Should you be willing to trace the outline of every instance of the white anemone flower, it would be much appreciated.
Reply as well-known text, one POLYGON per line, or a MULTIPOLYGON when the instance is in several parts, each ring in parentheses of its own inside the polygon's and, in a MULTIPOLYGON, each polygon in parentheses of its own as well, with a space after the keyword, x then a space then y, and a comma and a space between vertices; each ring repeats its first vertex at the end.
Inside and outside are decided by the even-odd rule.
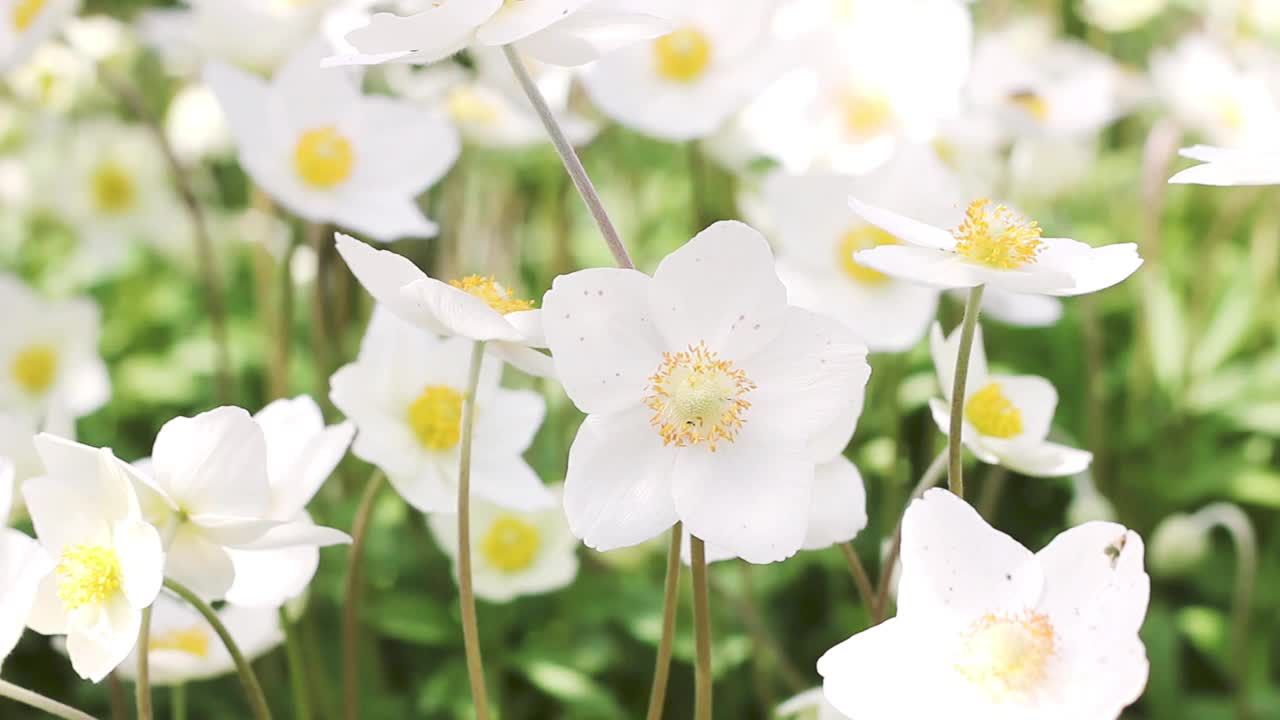
MULTIPOLYGON (((473 343, 459 337, 441 339, 406 324, 380 305, 370 320, 356 361, 338 370, 331 379, 331 400, 359 429, 352 448, 353 454, 383 469, 394 487, 408 503, 424 512, 456 512, 462 413, 473 343)), ((471 463, 471 488, 476 496, 515 510, 534 510, 551 506, 555 499, 523 457, 545 416, 545 400, 536 391, 503 389, 499 384, 503 364, 487 356, 483 362, 475 402, 473 457, 471 463)))
POLYGON ((1272 85, 1269 61, 1249 63, 1242 62, 1217 40, 1202 34, 1189 34, 1181 39, 1173 48, 1154 51, 1150 62, 1152 79, 1161 98, 1179 123, 1202 134, 1212 144, 1230 147, 1275 147, 1276 129, 1280 122, 1280 92, 1272 85))
POLYGON ((767 243, 757 231, 739 222, 719 222, 665 258, 652 277, 634 270, 595 268, 558 277, 544 299, 544 327, 561 382, 577 407, 588 414, 570 449, 564 503, 572 530, 589 546, 603 551, 638 544, 682 521, 694 536, 754 563, 785 560, 805 544, 816 466, 834 457, 849 439, 861 410, 864 389, 870 373, 865 347, 838 321, 789 305, 767 243))
POLYGON ((1066 530, 1036 555, 986 523, 973 508, 945 490, 935 488, 911 504, 902 523, 902 569, 897 616, 833 647, 817 662, 827 699, 842 713, 860 720, 947 717, 1005 720, 1114 719, 1141 694, 1148 676, 1148 660, 1138 633, 1149 603, 1149 579, 1143 568, 1143 542, 1137 534, 1115 523, 1092 522, 1066 530))
POLYGON ((819 687, 798 694, 779 705, 775 711, 775 716, 784 720, 848 720, 846 716, 842 714, 826 700, 823 689, 819 687))
POLYGON ((62 43, 50 41, 37 48, 30 59, 9 72, 7 80, 14 96, 30 106, 54 113, 66 113, 98 82, 97 73, 93 61, 78 51, 62 43))
MULTIPOLYGON (((534 511, 514 511, 482 500, 472 504, 471 529, 471 545, 473 549, 472 579, 476 596, 495 603, 509 602, 517 597, 550 593, 568 586, 576 577, 579 567, 577 551, 581 543, 570 531, 561 505, 534 511)), ((458 518, 456 514, 432 513, 426 519, 432 535, 454 564, 455 577, 458 551, 458 518)), ((560 486, 549 489, 558 499, 562 493, 560 486)))
POLYGON ((20 532, 5 527, 5 519, 9 516, 14 480, 14 467, 10 461, 0 458, 0 666, 15 646, 23 633, 40 581, 52 571, 53 563, 39 543, 20 532))
POLYGON ((532 348, 546 346, 541 327, 541 312, 534 309, 531 301, 521 299, 492 276, 470 275, 447 283, 428 276, 405 257, 389 251, 376 249, 351 237, 339 233, 336 237, 337 250, 357 279, 376 301, 402 320, 420 329, 438 335, 486 342, 491 352, 524 372, 541 377, 551 376, 554 371, 550 357, 532 348))
POLYGON ((442 116, 395 99, 362 95, 358 75, 319 67, 327 46, 319 41, 296 53, 269 82, 219 61, 205 65, 204 79, 218 97, 237 145, 241 164, 257 184, 288 209, 311 222, 335 224, 385 241, 408 236, 433 236, 439 228, 423 215, 414 198, 444 176, 461 151, 457 133, 442 116))
POLYGON ((60 31, 62 27, 79 9, 80 0, 10 0, 0 12, 0 71, 4 71, 27 60, 42 43, 60 31))
POLYGON ((855 253, 855 261, 885 273, 935 287, 952 288, 988 285, 1013 292, 1063 296, 1074 296, 1102 290, 1123 281, 1142 264, 1135 243, 1124 243, 1095 248, 1071 239, 1043 237, 1039 224, 1009 208, 986 199, 973 200, 965 209, 963 221, 950 231, 849 198, 850 207, 863 219, 902 240, 903 245, 884 245, 855 253))
POLYGON ((1200 145, 1182 149, 1180 155, 1203 163, 1180 171, 1170 179, 1169 183, 1223 186, 1270 185, 1280 184, 1280 149, 1261 150, 1255 149, 1231 149, 1200 145))
POLYGON ((44 474, 44 467, 34 443, 34 437, 43 432, 74 440, 75 435, 74 420, 56 404, 49 408, 42 419, 27 413, 9 412, 0 412, 0 462, 12 465, 13 475, 7 486, 0 482, 0 526, 24 517, 24 507, 21 502, 21 488, 25 481, 44 474))
POLYGON ((218 60, 259 72, 271 72, 315 36, 321 25, 325 14, 338 0, 185 0, 186 7, 147 10, 141 17, 138 30, 145 42, 156 48, 169 63, 181 70, 197 68, 205 61, 218 60), (245 42, 245 32, 252 33, 253 42, 245 42))
POLYGON ((1169 4, 1169 0, 1084 0, 1082 14, 1089 23, 1110 32, 1123 32, 1136 29, 1164 11, 1169 4))
POLYGON ((67 635, 67 647, 74 669, 81 677, 98 683, 125 659, 136 643, 143 609, 152 605, 162 585, 165 557, 159 533, 142 516, 127 465, 115 458, 109 450, 92 448, 42 433, 35 442, 48 474, 25 482, 22 491, 39 541, 57 564, 53 571, 41 580, 27 625, 43 635, 67 635))
MULTIPOLYGON (((962 442, 984 463, 998 464, 1025 475, 1047 477, 1074 475, 1085 470, 1092 460, 1092 453, 1046 441, 1058 400, 1057 391, 1049 381, 1038 376, 989 373, 980 327, 975 330, 963 406, 962 442)), ((931 335, 931 350, 938 378, 944 392, 944 399, 931 399, 930 407, 936 423, 944 433, 949 432, 953 383, 961 332, 958 328, 944 340, 940 326, 935 323, 931 335)))

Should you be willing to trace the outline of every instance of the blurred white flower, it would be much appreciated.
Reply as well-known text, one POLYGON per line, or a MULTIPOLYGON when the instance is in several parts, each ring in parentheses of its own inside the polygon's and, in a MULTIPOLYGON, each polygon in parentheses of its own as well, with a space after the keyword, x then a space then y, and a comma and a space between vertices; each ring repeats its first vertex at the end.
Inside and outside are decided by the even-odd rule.
POLYGON ((14 485, 14 467, 8 460, 0 458, 0 667, 16 645, 25 627, 40 582, 53 568, 53 563, 39 543, 20 532, 5 527, 5 521, 9 514, 9 504, 14 485))
POLYGON ((634 270, 595 268, 560 276, 544 298, 543 324, 561 382, 577 407, 588 414, 570 450, 564 501, 571 528, 588 545, 601 551, 638 544, 682 521, 696 537, 754 563, 773 562, 793 555, 805 543, 816 466, 831 459, 846 445, 861 411, 863 392, 870 373, 865 348, 841 323, 789 305, 767 243, 757 231, 736 221, 714 224, 663 260, 652 278, 634 270))
POLYGON ((1043 204, 1068 196, 1086 186, 1096 166, 1100 147, 1100 136, 1096 133, 1057 137, 1033 137, 1020 139, 1013 143, 1009 151, 1007 171, 1007 182, 1011 192, 1019 202, 1037 202, 1043 204))
MULTIPOLYGON (((480 499, 472 504, 471 543, 473 551, 473 583, 476 597, 503 604, 521 596, 550 593, 572 584, 579 567, 577 552, 580 542, 570 531, 560 504, 537 511, 513 511, 480 499)), ((426 520, 434 538, 454 564, 455 577, 458 549, 458 516, 450 513, 431 513, 426 520)), ((561 488, 557 486, 548 489, 558 500, 562 493, 561 488)))
MULTIPOLYGON (((1056 324, 1061 318, 1064 310, 1062 301, 1055 297, 1034 294, 1014 293, 989 286, 983 294, 982 311, 983 316, 1010 325, 1026 327, 1043 327, 1056 324)), ((963 289, 953 289, 946 292, 957 301, 961 303, 965 302, 967 291, 963 289)))
POLYGON ((1170 179, 1170 183, 1227 186, 1280 184, 1280 146, 1269 149, 1231 149, 1200 145, 1180 150, 1181 155, 1203 163, 1180 171, 1170 179))
POLYGON ((1150 550, 1152 572, 1162 576, 1172 576, 1186 573, 1200 564, 1209 556, 1211 549, 1209 534, 1213 527, 1193 515, 1177 513, 1168 516, 1161 521, 1151 537, 1150 550))
POLYGON ((77 13, 81 0, 10 0, 0 15, 0 73, 27 60, 42 43, 60 31, 69 18, 77 13))
POLYGON ((1277 128, 1280 124, 1280 95, 1269 85, 1266 67, 1260 64, 1246 65, 1236 60, 1228 49, 1206 35, 1191 34, 1184 37, 1171 49, 1154 51, 1150 61, 1152 79, 1164 103, 1181 124, 1203 135, 1213 144, 1231 147, 1274 147, 1277 143, 1277 128))
POLYGON ((1144 24, 1165 10, 1169 4, 1169 0, 1084 0, 1082 10, 1083 17, 1090 23, 1110 32, 1122 32, 1135 29, 1144 24))
POLYGON ((90 16, 74 17, 67 22, 64 33, 68 44, 84 57, 92 61, 101 62, 126 53, 136 48, 136 39, 131 25, 105 14, 99 14, 90 16))
POLYGON ((106 449, 96 449, 44 434, 34 440, 48 474, 25 482, 22 490, 40 543, 57 564, 53 571, 41 580, 27 624, 42 635, 67 635, 67 648, 75 671, 83 678, 98 683, 124 660, 136 643, 143 609, 154 603, 162 584, 165 556, 158 531, 144 521, 127 467, 106 449))
POLYGON ((48 42, 36 49, 29 60, 11 70, 7 75, 7 81, 15 97, 36 108, 57 113, 67 112, 97 80, 96 69, 91 61, 82 54, 59 42, 48 42))
POLYGON ((823 688, 819 687, 801 693, 780 704, 774 713, 776 717, 792 720, 847 720, 847 717, 834 708, 826 699, 823 692, 823 688))
POLYGON ((224 112, 214 92, 206 85, 194 83, 186 85, 177 92, 170 103, 166 114, 164 128, 167 139, 174 150, 184 162, 191 163, 213 156, 231 152, 234 145, 224 112))
POLYGON ((55 403, 46 409, 43 419, 27 413, 13 412, 0 412, 0 463, 10 463, 13 474, 8 488, 0 487, 0 527, 23 516, 25 511, 20 492, 21 487, 26 480, 44 474, 44 468, 33 442, 35 436, 43 432, 74 440, 75 434, 74 421, 60 404, 55 403))
POLYGON ((257 184, 288 209, 311 222, 335 224, 383 240, 436 234, 437 226, 423 215, 414 198, 444 176, 457 158, 461 146, 455 130, 439 115, 390 98, 361 95, 358 75, 319 67, 327 48, 323 43, 314 43, 292 57, 270 82, 218 61, 206 65, 203 78, 219 98, 237 145, 241 164, 257 184))
POLYGON ((188 72, 211 60, 221 61, 259 72, 271 72, 316 36, 325 14, 338 0, 185 0, 185 8, 150 9, 142 14, 138 27, 144 41, 157 49, 179 71, 188 72))
POLYGON ((1064 531, 1036 555, 985 523, 970 506, 943 489, 933 489, 911 504, 903 520, 902 573, 897 616, 832 648, 817 662, 827 699, 842 713, 861 720, 890 720, 926 717, 1113 720, 1142 693, 1148 674, 1148 661, 1138 633, 1149 603, 1149 578, 1143 570, 1143 545, 1140 536, 1114 523, 1090 523, 1064 531))
MULTIPOLYGON (((331 400, 359 429, 351 451, 357 456, 383 469, 394 487, 406 501, 423 512, 456 512, 462 411, 472 348, 469 340, 457 337, 441 339, 403 322, 382 305, 377 307, 370 321, 356 361, 338 370, 331 379, 331 400)), ((529 390, 510 390, 499 386, 502 364, 486 356, 477 389, 471 483, 473 494, 508 508, 526 511, 549 507, 555 499, 523 457, 546 414, 543 396, 529 390)))
MULTIPOLYGON (((963 408, 962 442, 984 463, 1001 465, 1025 475, 1048 477, 1073 475, 1087 468, 1092 459, 1091 453, 1046 441, 1057 403, 1057 391, 1049 381, 1038 376, 989 374, 980 327, 975 330, 963 408)), ((935 421, 943 433, 949 432, 953 383, 961 332, 958 328, 944 340, 940 326, 935 323, 931 333, 931 350, 938 379, 943 388, 944 399, 931 399, 930 406, 935 421)))

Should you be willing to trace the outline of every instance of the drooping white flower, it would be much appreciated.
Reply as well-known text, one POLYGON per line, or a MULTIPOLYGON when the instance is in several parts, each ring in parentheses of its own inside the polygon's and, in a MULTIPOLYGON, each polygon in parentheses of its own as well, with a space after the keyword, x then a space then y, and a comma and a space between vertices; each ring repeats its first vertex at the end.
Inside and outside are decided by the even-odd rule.
MULTIPOLYGON (((1049 477, 1073 475, 1086 469, 1093 458, 1091 453, 1055 443, 1046 440, 1057 404, 1057 391, 1049 381, 1039 376, 989 374, 980 326, 975 331, 965 392, 962 442, 984 463, 1001 465, 1025 475, 1049 477)), ((951 395, 961 332, 958 328, 944 340, 940 326, 935 323, 931 335, 931 349, 938 378, 943 388, 944 399, 931 399, 930 407, 936 423, 944 433, 949 432, 951 412, 951 395)))
MULTIPOLYGON (((579 564, 577 553, 580 542, 570 531, 560 504, 537 511, 515 511, 481 500, 472 504, 471 543, 473 555, 472 579, 476 596, 497 603, 509 602, 517 597, 549 593, 569 585, 577 575, 579 564)), ((432 513, 426 518, 432 535, 454 564, 455 576, 458 550, 458 516, 450 513, 432 513)), ((562 493, 558 486, 549 491, 558 498, 562 493)))
MULTIPOLYGON (((355 455, 382 468, 404 500, 424 512, 456 512, 462 413, 473 343, 459 337, 440 339, 405 323, 380 305, 370 320, 356 361, 338 370, 331 379, 331 400, 359 429, 352 450, 355 455)), ((534 510, 551 506, 555 499, 523 457, 545 415, 545 400, 530 390, 510 390, 499 386, 502 364, 487 356, 482 366, 477 394, 470 484, 474 495, 515 510, 534 510)))
POLYGON ((136 643, 143 609, 153 604, 162 584, 165 558, 159 533, 143 518, 127 466, 105 449, 96 449, 44 434, 36 437, 36 445, 48 475, 26 481, 22 491, 40 543, 57 564, 41 581, 27 622, 31 629, 45 635, 67 635, 67 648, 75 671, 84 678, 98 683, 125 659, 136 643))
POLYGON ((293 56, 270 82, 219 61, 206 64, 203 78, 219 98, 236 142, 240 161, 253 180, 289 210, 312 222, 331 223, 383 240, 436 234, 437 226, 423 215, 414 198, 442 177, 456 160, 461 146, 455 130, 439 115, 390 98, 362 95, 357 74, 320 68, 320 60, 327 51, 323 43, 314 43, 293 56))
POLYGON ((571 448, 565 487, 565 505, 571 528, 587 545, 602 550, 638 544, 682 520, 693 535, 751 562, 772 562, 791 556, 804 545, 816 466, 837 454, 847 441, 859 416, 868 372, 865 347, 839 322, 789 305, 766 242, 758 232, 736 221, 714 224, 663 261, 652 278, 635 270, 596 268, 561 276, 544 298, 544 327, 559 377, 574 404, 588 414, 571 448))
POLYGON ((10 513, 10 503, 14 486, 15 474, 13 462, 0 457, 0 666, 16 645, 22 634, 40 582, 53 568, 53 563, 39 543, 20 532, 6 528, 6 521, 10 513))
POLYGON ((6 3, 0 18, 0 71, 4 71, 27 60, 42 43, 58 32, 70 17, 77 13, 81 0, 12 0, 6 3))
POLYGON ((801 693, 791 698, 779 705, 774 714, 779 718, 786 720, 847 720, 847 717, 834 708, 826 699, 822 688, 818 687, 801 693))
POLYGON ((139 27, 142 37, 179 70, 191 70, 210 60, 218 60, 259 72, 271 72, 314 37, 326 13, 338 0, 185 0, 186 7, 147 10, 141 17, 139 27), (246 42, 246 33, 252 34, 253 42, 246 42))
POLYGON ((1066 530, 1036 555, 985 523, 970 506, 943 489, 932 489, 910 506, 903 520, 901 581, 897 617, 852 637, 828 651, 817 663, 827 699, 842 713, 860 720, 938 717, 1044 720, 1067 718, 1113 720, 1142 693, 1148 674, 1148 662, 1138 631, 1147 610, 1150 580, 1143 570, 1143 544, 1138 535, 1117 524, 1096 522, 1066 530))
POLYGON ((1225 186, 1264 185, 1280 184, 1280 149, 1231 149, 1200 145, 1180 150, 1180 155, 1204 163, 1184 169, 1170 178, 1169 183, 1225 186))

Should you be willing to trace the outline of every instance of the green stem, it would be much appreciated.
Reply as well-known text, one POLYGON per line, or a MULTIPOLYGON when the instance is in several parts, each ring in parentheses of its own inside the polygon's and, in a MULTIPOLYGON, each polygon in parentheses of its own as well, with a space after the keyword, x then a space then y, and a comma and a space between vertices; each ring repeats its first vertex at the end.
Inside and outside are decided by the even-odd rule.
POLYGON ((172 720, 187 720, 188 716, 188 701, 187 686, 184 684, 178 684, 171 687, 171 716, 172 720))
POLYGON ((300 720, 310 720, 312 716, 312 711, 309 691, 307 683, 306 670, 298 635, 298 630, 290 620, 286 608, 282 607, 278 611, 279 620, 285 637, 285 646, 290 678, 291 690, 294 708, 294 716, 300 720))
POLYGON ((112 672, 107 679, 110 716, 113 720, 126 720, 129 714, 127 695, 123 684, 117 672, 112 672))
POLYGON ((1249 700, 1249 628, 1256 577, 1258 569, 1258 548, 1256 534, 1249 518, 1239 507, 1229 503, 1221 502, 1208 505, 1195 514, 1198 519, 1210 526, 1217 525, 1228 531, 1235 546, 1237 557, 1237 566, 1230 633, 1231 651, 1231 669, 1233 676, 1236 720, 1251 720, 1253 713, 1249 700))
POLYGON ((691 544, 696 656, 695 675, 695 720, 712 720, 712 669, 711 628, 708 587, 707 568, 704 542, 695 536, 691 536, 691 544))
POLYGON ((877 596, 865 567, 853 547, 851 542, 840 543, 839 547, 846 561, 860 596, 871 620, 871 625, 878 625, 883 619, 883 610, 877 602, 877 596))
MULTIPOLYGON (((472 441, 476 395, 484 353, 484 342, 476 341, 473 347, 462 418, 457 512, 458 516, 458 552, 459 598, 468 676, 477 720, 489 720, 489 709, 479 637, 472 577, 470 522, 470 478, 472 441)), ((509 56, 514 53, 508 48, 509 56)))
MULTIPOLYGON (((747 628, 753 644, 760 652, 755 659, 755 665, 762 667, 765 654, 771 656, 777 664, 777 669, 792 693, 797 694, 807 689, 811 685, 789 659, 784 649, 770 628, 756 602, 756 593, 751 564, 741 560, 736 564, 740 572, 741 590, 738 600, 738 612, 747 628)), ((763 705, 770 708, 775 704, 772 700, 763 705)), ((712 589, 721 592, 712 582, 712 589)))
POLYGON ((359 666, 358 662, 359 612, 363 552, 368 532, 369 522, 377 494, 384 482, 384 473, 380 470, 375 470, 368 481, 358 506, 353 522, 351 535, 353 540, 349 556, 347 573, 344 590, 343 640, 344 652, 343 660, 344 720, 359 720, 359 666))
POLYGON ((963 418, 967 379, 970 357, 984 289, 984 285, 978 285, 970 290, 966 304, 959 346, 955 364, 955 374, 952 388, 949 435, 948 439, 949 451, 949 467, 948 482, 950 491, 959 497, 964 498, 962 439, 963 418))
POLYGON ((674 634, 676 625, 681 571, 680 562, 682 539, 682 523, 678 522, 672 527, 666 570, 662 628, 646 720, 660 720, 663 715, 671 662, 674 634))
MULTIPOLYGON (((902 521, 899 517, 889 551, 885 557, 878 580, 876 598, 872 612, 873 616, 884 618, 888 605, 888 595, 894 569, 901 551, 901 539, 902 521)), ((922 496, 926 491, 939 483, 947 464, 949 449, 945 447, 924 472, 908 500, 908 507, 911 501, 922 496)))
POLYGON ((245 690, 255 720, 271 720, 271 713, 261 686, 253 669, 240 650, 231 634, 211 606, 185 586, 167 577, 164 582, 165 587, 176 594, 201 614, 213 629, 231 656, 245 690))
POLYGON ((1009 471, 1003 466, 994 466, 987 476, 980 492, 977 508, 981 516, 989 522, 994 523, 995 517, 1003 491, 1008 479, 1009 471))
POLYGON ((0 679, 0 697, 9 699, 65 720, 96 720, 92 716, 34 692, 7 682, 0 679))
POLYGON ((153 719, 152 698, 149 676, 149 660, 150 632, 152 616, 152 606, 148 606, 142 610, 140 629, 136 645, 137 663, 135 683, 137 714, 138 720, 149 720, 153 719))

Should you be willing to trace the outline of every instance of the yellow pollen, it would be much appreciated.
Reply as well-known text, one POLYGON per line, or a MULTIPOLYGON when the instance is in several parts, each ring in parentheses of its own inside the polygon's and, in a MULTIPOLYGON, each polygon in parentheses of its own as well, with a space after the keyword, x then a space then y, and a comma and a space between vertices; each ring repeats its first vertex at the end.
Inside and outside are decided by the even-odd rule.
POLYGON ((1043 123, 1047 121, 1050 109, 1047 100, 1041 95, 1031 90, 1017 90, 1008 96, 1009 101, 1026 112, 1038 123, 1043 123))
POLYGON ((1023 430, 1022 414, 1003 392, 999 384, 994 382, 988 384, 971 395, 966 402, 964 411, 965 417, 982 435, 998 438, 1010 438, 1020 435, 1023 430))
POLYGON ((1029 221, 1003 205, 994 205, 990 199, 977 199, 966 207, 964 220, 952 232, 956 240, 955 252, 977 263, 998 269, 1010 270, 1022 267, 1035 261, 1041 249, 1041 227, 1034 221, 1029 221))
POLYGON ((54 572, 59 576, 57 594, 69 611, 91 604, 102 603, 121 587, 123 580, 119 556, 113 548, 90 544, 78 544, 66 547, 54 572))
POLYGON ((100 212, 107 214, 114 214, 124 212, 134 207, 136 200, 136 185, 130 173, 115 162, 105 162, 96 169, 91 176, 91 190, 94 207, 100 212))
POLYGON ((843 95, 840 100, 840 106, 846 131, 856 137, 866 137, 884 130, 892 120, 893 108, 885 97, 878 93, 867 93, 851 92, 843 95))
POLYGON ((517 515, 500 515, 491 525, 480 543, 481 551, 489 564, 505 573, 514 573, 528 568, 535 559, 541 544, 540 530, 535 526, 517 515))
POLYGON ((330 189, 342 183, 352 175, 355 159, 351 141, 333 126, 324 126, 311 129, 302 133, 294 149, 294 162, 297 173, 308 185, 320 189, 330 189))
POLYGON ((446 102, 447 111, 453 119, 461 123, 469 123, 490 126, 495 125, 500 117, 499 111, 495 104, 472 89, 464 87, 457 87, 449 93, 446 102))
POLYGON ((1016 614, 987 614, 973 623, 964 636, 960 656, 955 666, 962 675, 980 687, 993 700, 998 702, 1014 698, 1025 698, 1034 692, 1046 677, 1048 664, 1055 651, 1055 635, 1053 627, 1047 616, 1032 610, 1016 614))
POLYGON ((439 385, 428 385, 411 404, 408 411, 408 421, 420 443, 426 448, 433 450, 444 450, 452 448, 459 442, 464 395, 450 386, 439 385))
POLYGON ((878 285, 890 280, 889 276, 863 264, 854 259, 854 254, 859 251, 870 249, 883 245, 899 244, 898 240, 891 234, 875 226, 864 224, 852 227, 842 235, 836 245, 836 250, 838 265, 848 277, 859 283, 867 285, 878 285))
POLYGON ((712 46, 710 40, 704 32, 692 27, 684 27, 654 40, 653 47, 658 73, 666 79, 679 82, 691 82, 699 78, 710 65, 712 57, 712 46))
POLYGON ((177 651, 203 658, 208 657, 210 644, 209 633, 202 626, 193 626, 185 629, 179 629, 153 635, 149 642, 148 646, 151 651, 162 650, 168 650, 177 651))
POLYGON ((719 440, 733 442, 744 423, 743 415, 751 404, 744 396, 757 387, 743 371, 707 348, 703 341, 683 352, 666 353, 658 369, 649 379, 649 392, 644 402, 654 413, 650 421, 662 437, 665 445, 688 446, 703 443, 714 453, 719 440))
POLYGON ((35 394, 44 392, 51 386, 56 376, 58 367, 58 355, 51 345, 37 344, 26 347, 17 353, 11 367, 12 374, 17 384, 29 393, 35 394))
POLYGON ((532 301, 521 299, 513 296, 508 289, 499 284, 493 276, 470 275, 458 280, 452 280, 449 284, 481 299, 493 309, 502 314, 533 309, 534 305, 532 301))
POLYGON ((46 4, 46 0, 19 0, 14 6, 12 12, 12 20, 14 28, 20 32, 25 31, 34 21, 46 4))

